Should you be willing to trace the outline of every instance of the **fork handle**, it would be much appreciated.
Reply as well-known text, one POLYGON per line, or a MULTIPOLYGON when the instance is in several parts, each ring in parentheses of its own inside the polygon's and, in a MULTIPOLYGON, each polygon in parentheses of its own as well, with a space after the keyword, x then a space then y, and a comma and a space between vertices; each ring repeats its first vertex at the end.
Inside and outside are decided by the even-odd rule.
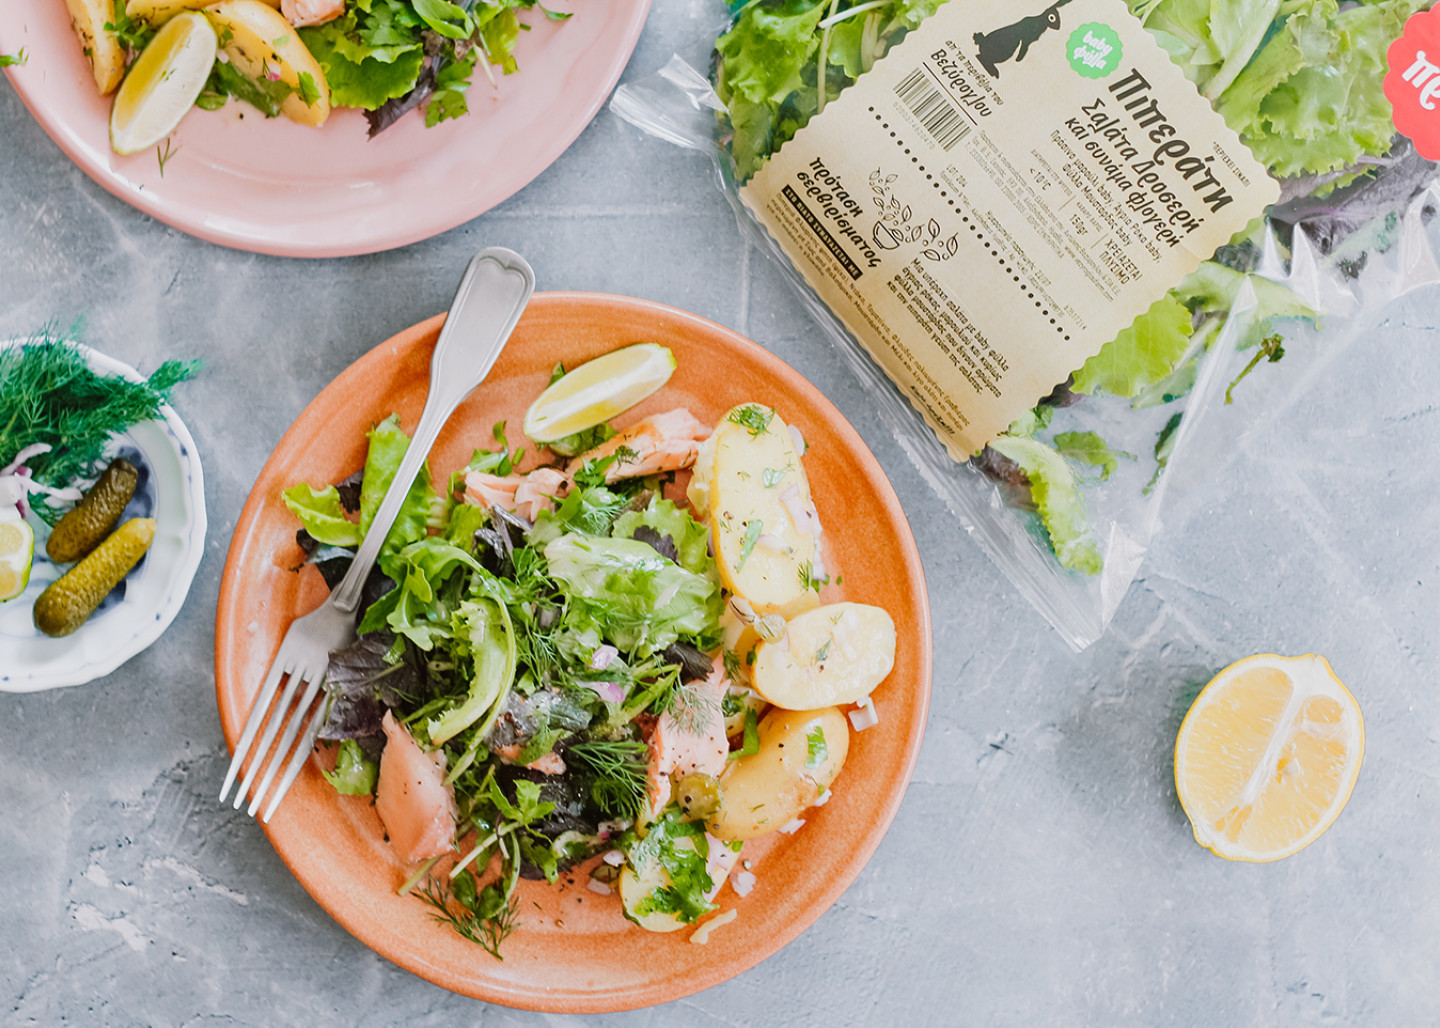
POLYGON ((438 338, 431 361, 429 393, 416 430, 399 467, 342 582, 331 595, 334 606, 347 613, 355 613, 365 581, 411 487, 440 432, 456 408, 488 374, 527 305, 535 285, 533 270, 520 255, 499 246, 478 252, 467 267, 438 338))

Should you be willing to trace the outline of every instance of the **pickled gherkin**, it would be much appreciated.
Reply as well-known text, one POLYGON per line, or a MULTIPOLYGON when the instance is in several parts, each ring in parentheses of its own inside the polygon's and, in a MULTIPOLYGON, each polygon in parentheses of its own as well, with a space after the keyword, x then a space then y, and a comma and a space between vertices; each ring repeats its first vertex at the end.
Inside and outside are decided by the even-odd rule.
POLYGON ((46 545, 46 553, 55 563, 69 563, 79 560, 98 546, 111 532, 136 490, 140 474, 133 464, 119 457, 111 462, 95 484, 73 508, 63 516, 52 531, 46 545))
POLYGON ((36 627, 49 636, 60 637, 73 633, 90 617, 109 593, 134 567, 149 548, 155 533, 155 521, 151 518, 130 519, 64 575, 48 587, 35 602, 33 616, 36 627))

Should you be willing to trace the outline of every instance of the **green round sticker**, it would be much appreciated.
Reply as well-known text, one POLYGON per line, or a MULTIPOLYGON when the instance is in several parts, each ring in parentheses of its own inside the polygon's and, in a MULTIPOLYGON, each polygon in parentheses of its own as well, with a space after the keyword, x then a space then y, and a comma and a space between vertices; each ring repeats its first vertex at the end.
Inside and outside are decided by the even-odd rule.
POLYGON ((1082 76, 1097 79, 1106 77, 1118 68, 1121 58, 1122 48, 1119 36, 1110 26, 1100 23, 1089 23, 1078 28, 1071 34, 1067 47, 1068 58, 1072 67, 1082 76))

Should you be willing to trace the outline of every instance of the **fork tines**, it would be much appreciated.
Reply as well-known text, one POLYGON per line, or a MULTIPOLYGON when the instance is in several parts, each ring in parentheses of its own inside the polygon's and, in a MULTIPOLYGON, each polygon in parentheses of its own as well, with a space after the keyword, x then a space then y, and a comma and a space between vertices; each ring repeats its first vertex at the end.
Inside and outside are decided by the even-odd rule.
POLYGON ((277 660, 257 697, 228 770, 219 798, 223 803, 242 767, 262 724, 264 731, 235 796, 233 805, 237 810, 249 795, 248 815, 254 817, 277 775, 280 779, 261 818, 262 822, 268 822, 300 772, 313 746, 327 706, 321 688, 324 675, 309 675, 286 668, 277 660), (286 686, 278 701, 271 703, 280 681, 288 675, 286 686), (295 696, 302 682, 306 686, 297 703, 295 696), (264 766, 264 773, 252 792, 251 787, 264 766), (279 743, 270 749, 278 732, 279 743), (299 734, 303 731, 298 745, 294 745, 299 734))

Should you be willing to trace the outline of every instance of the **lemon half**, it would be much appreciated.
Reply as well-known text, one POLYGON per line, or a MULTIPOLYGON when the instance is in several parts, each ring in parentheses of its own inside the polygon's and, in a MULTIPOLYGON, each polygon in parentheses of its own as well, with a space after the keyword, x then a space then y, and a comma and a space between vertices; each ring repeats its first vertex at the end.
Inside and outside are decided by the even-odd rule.
POLYGON ((603 355, 575 368, 550 385, 530 406, 524 421, 524 432, 533 441, 541 443, 557 440, 609 420, 650 396, 667 382, 675 368, 675 360, 670 349, 655 343, 641 343, 627 346, 603 355))
POLYGON ((218 41, 215 29, 203 14, 192 11, 176 15, 163 26, 133 64, 116 94, 110 121, 111 145, 118 154, 131 154, 153 146, 175 129, 201 92, 216 58, 218 41))
POLYGON ((13 519, 0 519, 0 603, 12 599, 24 591, 28 583, 33 562, 34 544, 34 533, 28 524, 17 517, 13 519))
POLYGON ((1323 657, 1311 654, 1292 658, 1259 653, 1223 669, 1201 692, 1182 723, 1176 743, 1175 774, 1178 794, 1199 843, 1225 859, 1263 863, 1287 857, 1314 841, 1333 823, 1350 796, 1364 756, 1364 726, 1359 706, 1323 657))

